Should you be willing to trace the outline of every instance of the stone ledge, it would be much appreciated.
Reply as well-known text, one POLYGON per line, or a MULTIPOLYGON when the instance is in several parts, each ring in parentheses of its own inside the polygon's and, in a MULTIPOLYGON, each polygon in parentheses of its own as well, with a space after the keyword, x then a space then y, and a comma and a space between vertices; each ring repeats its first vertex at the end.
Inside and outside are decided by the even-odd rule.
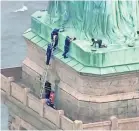
MULTIPOLYGON (((77 40, 73 41, 71 45, 71 48, 69 52, 71 56, 81 63, 86 66, 101 67, 105 67, 110 66, 127 64, 134 63, 138 63, 139 61, 138 55, 139 47, 138 43, 136 41, 135 47, 128 47, 127 44, 108 44, 108 46, 107 48, 95 49, 97 51, 91 51, 92 46, 91 48, 90 46, 91 44, 90 40, 88 40, 84 37, 82 35, 81 39, 78 35, 82 32, 76 33, 79 32, 74 29, 75 28, 69 27, 71 28, 66 28, 64 32, 59 32, 59 43, 58 48, 63 51, 64 49, 64 41, 66 36, 68 35, 77 37, 77 40), (114 59, 117 58, 118 56, 118 59, 114 59)), ((31 29, 38 35, 47 41, 51 42, 50 35, 52 29, 56 28, 56 25, 49 22, 50 17, 47 14, 47 12, 42 12, 38 11, 34 13, 31 18, 31 29), (41 16, 41 18, 38 18, 38 16, 41 16)))
MULTIPOLYGON (((63 59, 62 55, 62 51, 60 50, 56 50, 58 51, 54 52, 54 55, 57 60, 59 60, 68 66, 82 75, 91 75, 89 74, 97 76, 108 75, 112 75, 124 73, 131 72, 135 72, 139 71, 139 65, 138 63, 122 65, 120 66, 116 65, 118 66, 101 67, 97 68, 98 67, 88 67, 83 65, 73 58, 70 58, 70 57, 66 59, 63 59)), ((30 30, 30 31, 24 33, 24 35, 23 35, 25 39, 30 41, 35 45, 43 49, 41 50, 44 51, 45 51, 47 47, 47 45, 49 42, 45 40, 41 37, 34 33, 30 30), (37 37, 36 39, 34 38, 37 37)))
MULTIPOLYGON (((34 111, 28 107, 26 106, 25 106, 17 100, 14 98, 10 96, 6 96, 8 97, 8 101, 6 101, 6 105, 10 106, 9 105, 9 103, 10 103, 17 107, 18 108, 20 109, 18 110, 22 110, 22 112, 26 113, 25 112, 29 115, 30 113, 31 117, 30 120, 32 117, 37 118, 35 121, 38 121, 39 118, 39 122, 42 124, 47 125, 49 129, 54 129, 54 130, 59 128, 54 124, 48 120, 39 116, 39 114, 38 114, 34 111)), ((36 125, 34 124, 27 119, 25 117, 25 115, 24 117, 20 112, 19 114, 20 111, 16 112, 18 113, 19 117, 22 117, 23 116, 22 120, 23 119, 33 125, 36 125)), ((15 110, 13 112, 15 113, 16 108, 12 109, 15 110)), ((36 128, 38 125, 37 123, 37 125, 36 128)), ((44 127, 46 127, 45 125, 44 127)))
POLYGON ((43 75, 44 71, 44 69, 43 68, 39 66, 28 58, 27 56, 26 58, 23 62, 23 64, 27 66, 27 67, 31 69, 35 72, 41 75, 43 75))
POLYGON ((95 102, 99 103, 106 102, 116 101, 123 100, 134 99, 132 98, 136 99, 139 98, 139 92, 137 92, 123 93, 110 95, 100 96, 96 96, 88 95, 80 93, 74 89, 70 87, 70 86, 66 84, 61 81, 59 85, 60 89, 61 89, 73 97, 80 101, 95 102))

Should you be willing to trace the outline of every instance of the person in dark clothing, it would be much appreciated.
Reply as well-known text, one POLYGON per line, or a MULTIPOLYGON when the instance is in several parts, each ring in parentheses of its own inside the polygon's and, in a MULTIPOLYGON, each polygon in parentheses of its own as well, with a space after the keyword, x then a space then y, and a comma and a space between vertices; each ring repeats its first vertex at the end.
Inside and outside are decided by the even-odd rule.
POLYGON ((51 83, 50 83, 47 81, 46 81, 44 86, 45 90, 45 98, 48 99, 49 99, 51 91, 51 83))
POLYGON ((65 58, 69 58, 66 56, 69 51, 70 45, 70 43, 74 40, 76 40, 75 36, 74 38, 70 38, 68 35, 65 40, 64 51, 64 53, 62 54, 64 57, 65 58))
POLYGON ((51 58, 52 52, 52 46, 53 45, 49 44, 48 45, 46 53, 47 59, 46 61, 46 65, 50 65, 49 64, 51 58))
POLYGON ((93 38, 91 39, 93 43, 91 46, 93 46, 95 43, 95 49, 97 44, 98 44, 100 49, 102 45, 102 40, 97 39, 99 40, 97 40, 93 38))
POLYGON ((58 34, 60 30, 61 29, 54 29, 51 33, 51 38, 53 45, 54 50, 55 50, 58 44, 58 34))
POLYGON ((91 46, 93 46, 95 43, 95 49, 97 44, 98 44, 98 47, 101 48, 106 48, 107 46, 103 44, 102 45, 102 40, 98 39, 98 40, 93 38, 91 39, 93 43, 91 46))
POLYGON ((51 38, 53 45, 53 49, 55 50, 58 44, 58 34, 59 32, 63 32, 64 30, 64 28, 58 29, 55 28, 51 33, 51 38))
POLYGON ((55 92, 53 91, 51 91, 49 99, 48 98, 46 102, 47 104, 47 105, 53 108, 55 108, 54 104, 55 98, 55 92))

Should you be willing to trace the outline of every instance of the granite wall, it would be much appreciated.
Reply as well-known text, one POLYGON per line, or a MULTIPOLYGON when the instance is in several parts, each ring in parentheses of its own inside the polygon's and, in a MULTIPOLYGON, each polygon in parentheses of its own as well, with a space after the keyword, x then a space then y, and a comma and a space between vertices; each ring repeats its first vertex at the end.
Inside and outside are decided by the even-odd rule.
MULTIPOLYGON (((80 74, 62 62, 55 58, 51 63, 51 69, 47 70, 47 77, 50 82, 56 87, 57 107, 65 111, 65 115, 74 120, 79 119, 86 123, 91 122, 100 121, 109 119, 110 116, 115 115, 119 118, 134 117, 139 115, 139 110, 137 105, 139 96, 138 94, 139 88, 139 72, 134 72, 101 76, 86 75, 80 74)), ((30 41, 27 40, 28 50, 28 54, 26 59, 23 63, 23 80, 27 82, 33 91, 36 95, 40 94, 41 85, 40 84, 40 80, 44 74, 42 73, 46 71, 45 60, 45 51, 30 41), (26 76, 29 74, 30 78, 26 76)))

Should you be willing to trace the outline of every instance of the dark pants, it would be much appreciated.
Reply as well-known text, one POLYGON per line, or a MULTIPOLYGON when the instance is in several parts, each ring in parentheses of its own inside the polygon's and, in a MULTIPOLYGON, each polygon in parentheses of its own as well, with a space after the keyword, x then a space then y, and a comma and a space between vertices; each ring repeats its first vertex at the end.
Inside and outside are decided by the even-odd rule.
POLYGON ((95 40, 91 46, 93 46, 95 43, 95 49, 96 47, 97 43, 100 49, 102 45, 102 40, 97 40, 96 42, 95 40))
POLYGON ((46 102, 47 105, 53 108, 54 108, 54 104, 52 103, 51 103, 50 99, 47 99, 46 102))
POLYGON ((51 91, 46 91, 45 94, 45 98, 48 99, 49 99, 51 91))
POLYGON ((58 38, 57 38, 54 43, 53 49, 54 48, 55 50, 58 44, 58 38))
POLYGON ((64 51, 63 55, 65 59, 67 56, 66 56, 69 51, 69 47, 68 46, 64 46, 64 51))
POLYGON ((46 66, 47 64, 48 66, 50 61, 51 55, 51 53, 47 54, 46 66))

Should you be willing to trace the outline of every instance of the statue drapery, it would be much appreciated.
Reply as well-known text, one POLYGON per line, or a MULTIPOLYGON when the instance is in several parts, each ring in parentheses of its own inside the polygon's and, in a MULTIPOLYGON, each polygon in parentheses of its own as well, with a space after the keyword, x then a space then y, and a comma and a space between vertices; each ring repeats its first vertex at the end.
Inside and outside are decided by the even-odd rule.
POLYGON ((57 25, 61 27, 62 26, 66 27, 67 26, 71 26, 75 28, 77 30, 81 30, 79 31, 84 32, 85 36, 90 39, 92 37, 100 38, 104 38, 108 40, 110 43, 114 43, 117 40, 121 40, 119 41, 125 42, 129 39, 134 39, 134 38, 136 34, 137 30, 139 30, 139 0, 133 1, 122 1, 118 0, 116 1, 50 1, 49 3, 48 14, 49 12, 51 18, 50 22, 52 23, 56 23, 57 25))

